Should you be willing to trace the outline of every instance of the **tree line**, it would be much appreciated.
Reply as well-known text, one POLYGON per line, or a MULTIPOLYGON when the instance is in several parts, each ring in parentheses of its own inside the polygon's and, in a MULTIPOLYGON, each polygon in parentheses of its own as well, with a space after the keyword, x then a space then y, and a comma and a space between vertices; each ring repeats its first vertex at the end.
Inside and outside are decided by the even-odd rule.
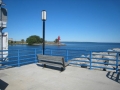
POLYGON ((29 36, 26 40, 22 39, 20 40, 22 41, 18 41, 8 40, 8 44, 26 44, 31 45, 41 43, 43 43, 43 39, 36 35, 33 35, 29 36))
MULTIPOLYGON (((22 41, 8 41, 9 44, 25 44, 23 43, 27 44, 26 43, 29 45, 38 44, 43 43, 43 38, 38 37, 40 36, 34 35, 29 36, 26 40, 26 41, 23 39, 20 40, 22 41)), ((56 39, 55 38, 54 43, 58 43, 58 39, 56 39)))

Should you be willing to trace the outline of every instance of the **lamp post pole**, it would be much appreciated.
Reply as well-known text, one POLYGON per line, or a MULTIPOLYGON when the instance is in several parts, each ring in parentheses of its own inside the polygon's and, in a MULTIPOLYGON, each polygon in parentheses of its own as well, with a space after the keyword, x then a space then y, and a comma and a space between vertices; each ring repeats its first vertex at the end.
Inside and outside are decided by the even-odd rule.
POLYGON ((43 27, 43 56, 45 53, 45 27, 46 15, 46 11, 44 10, 42 10, 42 15, 43 27))
POLYGON ((45 53, 45 20, 43 20, 43 56, 45 53))

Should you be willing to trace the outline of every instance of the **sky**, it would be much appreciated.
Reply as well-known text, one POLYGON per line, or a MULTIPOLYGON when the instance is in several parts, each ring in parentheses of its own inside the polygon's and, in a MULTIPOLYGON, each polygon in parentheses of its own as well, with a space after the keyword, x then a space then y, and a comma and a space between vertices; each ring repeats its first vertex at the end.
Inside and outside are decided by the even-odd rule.
POLYGON ((8 13, 8 17, 7 28, 4 29, 3 32, 8 32, 9 36, 9 38, 13 38, 13 40, 17 41, 22 39, 26 40, 29 36, 33 35, 37 35, 41 37, 42 39, 43 29, 43 23, 41 19, 42 15, 42 10, 46 10, 47 14, 47 19, 45 23, 45 40, 48 41, 54 41, 59 35, 62 41, 86 42, 120 42, 120 0, 4 0, 2 1, 6 4, 5 8, 7 9, 8 13))

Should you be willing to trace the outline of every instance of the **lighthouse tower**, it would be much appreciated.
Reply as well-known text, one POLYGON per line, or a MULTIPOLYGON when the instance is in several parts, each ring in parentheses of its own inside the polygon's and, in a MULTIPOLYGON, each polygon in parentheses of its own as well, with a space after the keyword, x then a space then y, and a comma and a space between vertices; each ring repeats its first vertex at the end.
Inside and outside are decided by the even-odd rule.
POLYGON ((59 35, 58 38, 58 46, 60 44, 60 40, 61 40, 59 35))

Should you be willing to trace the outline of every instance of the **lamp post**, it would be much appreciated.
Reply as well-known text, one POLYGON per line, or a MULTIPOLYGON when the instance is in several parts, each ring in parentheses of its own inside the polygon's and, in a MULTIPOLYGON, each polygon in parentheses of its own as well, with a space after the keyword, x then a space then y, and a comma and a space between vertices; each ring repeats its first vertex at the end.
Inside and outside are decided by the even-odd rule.
POLYGON ((42 10, 42 15, 43 27, 43 54, 44 56, 45 48, 45 27, 46 15, 46 11, 44 10, 42 10))

